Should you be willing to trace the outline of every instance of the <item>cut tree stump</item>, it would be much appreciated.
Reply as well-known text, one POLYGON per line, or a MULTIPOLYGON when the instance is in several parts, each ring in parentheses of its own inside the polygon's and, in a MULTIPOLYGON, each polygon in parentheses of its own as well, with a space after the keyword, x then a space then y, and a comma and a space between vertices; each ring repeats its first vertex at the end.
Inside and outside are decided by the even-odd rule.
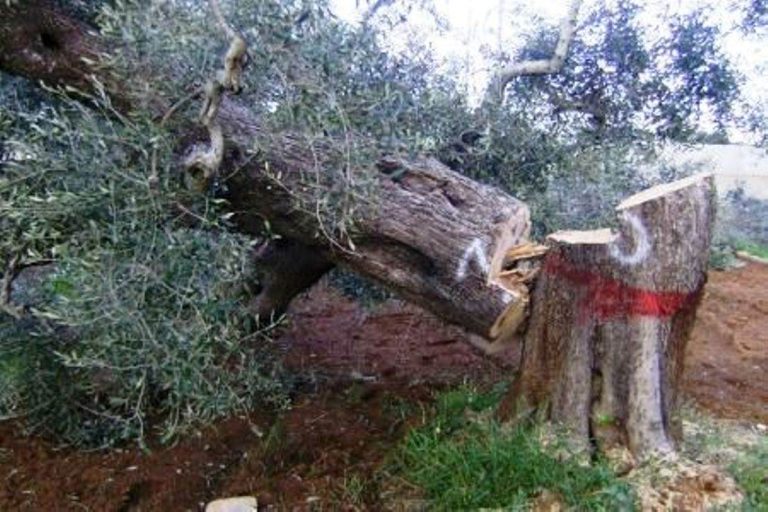
POLYGON ((677 411, 686 342, 706 277, 714 209, 714 190, 712 176, 696 176, 641 192, 619 204, 620 230, 617 235, 609 230, 557 232, 546 239, 549 246, 533 296, 532 312, 524 342, 520 374, 500 409, 501 418, 521 417, 537 411, 556 423, 566 426, 584 446, 593 441, 601 451, 624 446, 637 456, 671 452, 682 431, 677 411))

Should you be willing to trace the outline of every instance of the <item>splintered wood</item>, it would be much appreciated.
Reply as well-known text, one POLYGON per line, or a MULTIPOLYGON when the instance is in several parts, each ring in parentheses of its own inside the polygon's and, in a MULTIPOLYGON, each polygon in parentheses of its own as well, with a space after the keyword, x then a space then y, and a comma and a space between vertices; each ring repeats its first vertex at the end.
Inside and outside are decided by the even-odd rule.
POLYGON ((518 288, 521 284, 526 285, 532 282, 540 270, 540 259, 548 250, 547 246, 528 242, 512 248, 506 252, 504 268, 496 277, 497 282, 501 282, 506 287, 511 287, 518 288))
POLYGON ((548 250, 546 246, 530 242, 526 242, 507 249, 503 257, 503 263, 496 274, 489 276, 489 281, 500 287, 513 298, 492 327, 490 333, 491 342, 486 346, 480 347, 489 352, 494 352, 518 338, 519 331, 527 318, 529 311, 531 286, 541 267, 541 260, 548 250))

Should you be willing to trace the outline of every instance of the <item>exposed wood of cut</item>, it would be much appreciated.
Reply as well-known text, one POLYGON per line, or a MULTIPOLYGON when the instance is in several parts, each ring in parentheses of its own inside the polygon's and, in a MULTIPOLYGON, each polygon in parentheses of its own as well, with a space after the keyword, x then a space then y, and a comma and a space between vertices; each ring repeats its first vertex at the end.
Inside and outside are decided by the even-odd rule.
POLYGON ((565 425, 585 443, 594 438, 601 449, 624 445, 637 455, 672 451, 680 432, 680 420, 676 413, 686 340, 705 281, 714 209, 714 188, 711 176, 697 176, 640 192, 619 205, 621 229, 617 235, 608 230, 556 233, 548 237, 549 249, 534 293, 531 317, 526 334, 520 375, 502 406, 501 413, 506 418, 544 408, 549 419, 565 425))

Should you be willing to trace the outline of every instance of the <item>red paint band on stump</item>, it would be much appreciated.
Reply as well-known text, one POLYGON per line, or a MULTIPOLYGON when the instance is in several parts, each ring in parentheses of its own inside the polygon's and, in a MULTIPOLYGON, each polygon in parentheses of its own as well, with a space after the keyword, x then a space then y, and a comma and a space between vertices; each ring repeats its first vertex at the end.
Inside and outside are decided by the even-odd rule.
POLYGON ((544 267, 544 272, 564 278, 585 289, 585 298, 582 312, 602 321, 617 317, 639 316, 666 317, 674 315, 696 297, 697 293, 658 292, 632 287, 618 280, 580 269, 558 256, 551 256, 546 259, 544 267))

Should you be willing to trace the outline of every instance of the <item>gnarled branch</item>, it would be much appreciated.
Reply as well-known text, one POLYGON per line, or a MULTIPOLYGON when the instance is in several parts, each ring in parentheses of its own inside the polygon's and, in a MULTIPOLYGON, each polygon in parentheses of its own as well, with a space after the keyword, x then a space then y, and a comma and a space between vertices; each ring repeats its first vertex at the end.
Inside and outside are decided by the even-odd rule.
POLYGON ((551 59, 545 59, 531 60, 515 63, 511 65, 500 73, 496 81, 498 85, 498 95, 502 98, 506 87, 513 79, 520 76, 531 75, 551 74, 559 71, 562 67, 565 61, 568 50, 576 30, 576 23, 582 0, 573 0, 568 13, 561 23, 559 39, 551 59))

